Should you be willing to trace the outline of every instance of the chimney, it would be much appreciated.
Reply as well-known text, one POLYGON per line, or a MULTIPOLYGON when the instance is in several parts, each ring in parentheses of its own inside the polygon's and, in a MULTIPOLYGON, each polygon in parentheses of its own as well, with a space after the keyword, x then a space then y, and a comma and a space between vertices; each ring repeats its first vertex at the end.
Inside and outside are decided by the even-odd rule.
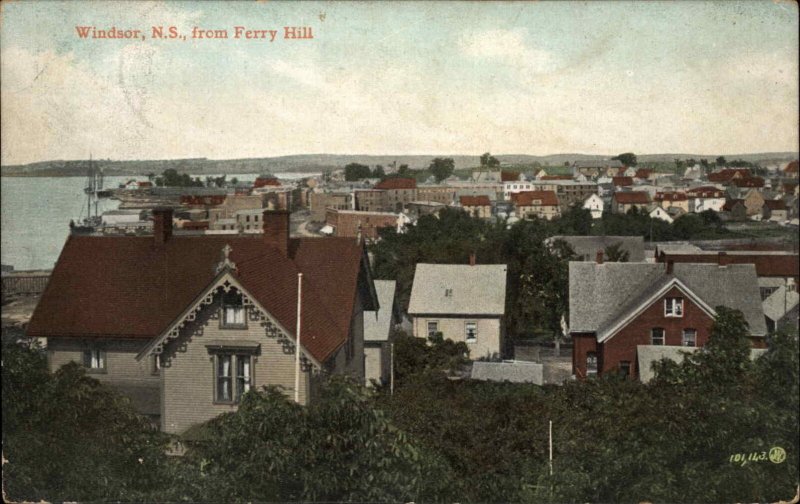
POLYGON ((288 249, 290 229, 289 218, 290 212, 286 210, 265 210, 263 214, 263 237, 266 244, 276 248, 284 255, 288 255, 288 249))
POLYGON ((476 264, 476 254, 475 252, 471 252, 469 256, 469 265, 471 266, 475 266, 476 264))
POLYGON ((673 274, 674 266, 674 260, 667 260, 666 263, 666 274, 670 275, 673 274))
POLYGON ((602 250, 598 250, 596 254, 596 263, 599 264, 603 264, 604 260, 604 251, 602 250))
POLYGON ((154 208, 152 212, 153 213, 154 231, 154 240, 156 245, 163 246, 169 239, 172 235, 173 221, 173 210, 170 208, 154 208))

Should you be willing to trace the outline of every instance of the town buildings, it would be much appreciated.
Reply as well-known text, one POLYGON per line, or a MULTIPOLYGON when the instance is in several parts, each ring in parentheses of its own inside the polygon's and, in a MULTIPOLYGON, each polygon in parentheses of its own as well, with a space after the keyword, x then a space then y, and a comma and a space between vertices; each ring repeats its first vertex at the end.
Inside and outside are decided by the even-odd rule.
POLYGON ((353 238, 359 237, 371 240, 377 239, 379 230, 383 228, 394 228, 400 231, 407 221, 399 214, 388 212, 371 212, 348 210, 339 210, 328 208, 326 218, 326 227, 330 227, 330 232, 333 236, 353 238))
POLYGON ((480 218, 490 218, 492 215, 492 208, 490 199, 486 196, 461 196, 459 199, 460 206, 472 216, 480 218))
POLYGON ((618 191, 613 194, 612 198, 611 207, 612 213, 617 213, 624 214, 636 207, 640 211, 646 210, 650 204, 650 197, 647 192, 639 191, 632 191, 628 192, 618 191))
POLYGON ((370 310, 364 312, 364 353, 365 379, 367 384, 371 385, 373 381, 378 384, 385 385, 389 383, 392 363, 391 347, 394 327, 401 319, 400 311, 395 300, 396 281, 392 280, 375 280, 374 285, 380 309, 376 311, 370 310))

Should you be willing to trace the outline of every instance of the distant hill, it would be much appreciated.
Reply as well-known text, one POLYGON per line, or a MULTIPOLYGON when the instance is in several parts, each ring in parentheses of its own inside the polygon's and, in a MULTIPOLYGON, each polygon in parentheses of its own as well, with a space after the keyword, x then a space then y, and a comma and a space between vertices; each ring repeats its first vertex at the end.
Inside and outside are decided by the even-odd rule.
MULTIPOLYGON (((435 154, 423 155, 369 155, 301 154, 296 155, 273 157, 219 160, 202 158, 160 160, 138 160, 130 161, 94 160, 95 164, 104 170, 105 175, 146 175, 150 173, 159 174, 170 168, 195 175, 216 174, 232 174, 272 172, 317 172, 330 169, 338 169, 355 162, 372 166, 379 164, 384 166, 408 164, 411 169, 425 169, 434 157, 449 157, 454 159, 456 170, 480 166, 479 156, 435 154)), ((88 169, 88 160, 54 160, 21 165, 0 166, 0 176, 85 176, 88 169)), ((567 162, 609 159, 615 155, 591 155, 575 153, 541 156, 522 154, 495 154, 504 166, 562 166, 567 162)), ((799 158, 797 153, 787 152, 748 154, 721 154, 728 160, 740 159, 751 162, 768 163, 785 162, 799 158)), ((672 162, 675 158, 686 159, 693 158, 698 160, 704 158, 713 162, 720 154, 703 155, 699 154, 650 154, 637 156, 640 162, 672 162)))

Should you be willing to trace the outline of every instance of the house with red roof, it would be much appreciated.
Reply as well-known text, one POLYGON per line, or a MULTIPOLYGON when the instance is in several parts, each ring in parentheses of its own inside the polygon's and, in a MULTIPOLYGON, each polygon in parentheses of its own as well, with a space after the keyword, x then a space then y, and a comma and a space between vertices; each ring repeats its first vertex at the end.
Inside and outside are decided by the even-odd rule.
POLYGON ((643 212, 651 204, 649 193, 642 191, 617 191, 612 196, 611 209, 612 213, 617 213, 626 214, 630 209, 636 208, 643 212))
POLYGON ((403 211, 407 204, 417 199, 417 186, 416 179, 403 177, 391 177, 383 180, 374 186, 374 189, 385 191, 386 199, 387 209, 391 211, 403 211))
POLYGON ((794 177, 798 177, 798 165, 799 163, 797 159, 788 163, 783 169, 784 175, 794 177))
POLYGON ((709 182, 725 184, 730 184, 733 180, 750 178, 751 174, 750 170, 746 168, 725 168, 723 169, 709 174, 707 178, 709 182))
POLYGON ((460 206, 472 216, 480 218, 491 218, 492 214, 491 209, 491 202, 488 196, 484 195, 478 195, 474 196, 460 196, 459 201, 460 206))
POLYGON ((687 213, 689 212, 689 201, 685 192, 656 192, 654 199, 654 202, 662 208, 666 210, 670 208, 678 208, 687 213))
POLYGON ((525 191, 511 194, 511 200, 515 207, 515 212, 517 218, 524 219, 528 219, 536 217, 550 220, 556 217, 560 216, 559 199, 554 191, 525 191))
POLYGON ((28 336, 47 338, 48 363, 52 371, 73 360, 85 366, 88 374, 126 394, 140 413, 149 415, 165 432, 178 433, 225 412, 235 411, 241 398, 247 391, 269 385, 279 386, 303 404, 313 401, 322 376, 342 373, 364 381, 363 311, 379 309, 364 245, 351 238, 290 238, 288 211, 263 211, 263 234, 209 234, 173 231, 171 209, 154 210, 154 230, 152 236, 113 236, 70 234, 27 329, 28 336), (298 347, 300 363, 298 376, 295 365, 298 347))
POLYGON ((612 178, 612 183, 615 188, 620 187, 628 187, 633 185, 633 178, 625 176, 616 176, 612 178))

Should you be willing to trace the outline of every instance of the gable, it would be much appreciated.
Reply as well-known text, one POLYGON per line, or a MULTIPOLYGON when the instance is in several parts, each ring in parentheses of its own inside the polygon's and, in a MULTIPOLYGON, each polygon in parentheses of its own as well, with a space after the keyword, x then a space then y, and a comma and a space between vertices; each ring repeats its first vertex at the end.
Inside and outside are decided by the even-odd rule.
POLYGON ((621 312, 621 315, 599 330, 597 334, 598 342, 604 342, 612 338, 626 327, 634 323, 639 316, 653 307, 663 307, 666 297, 682 297, 684 301, 684 315, 687 308, 686 303, 690 302, 711 318, 717 313, 695 293, 675 277, 660 287, 654 290, 643 302, 635 302, 621 312))

